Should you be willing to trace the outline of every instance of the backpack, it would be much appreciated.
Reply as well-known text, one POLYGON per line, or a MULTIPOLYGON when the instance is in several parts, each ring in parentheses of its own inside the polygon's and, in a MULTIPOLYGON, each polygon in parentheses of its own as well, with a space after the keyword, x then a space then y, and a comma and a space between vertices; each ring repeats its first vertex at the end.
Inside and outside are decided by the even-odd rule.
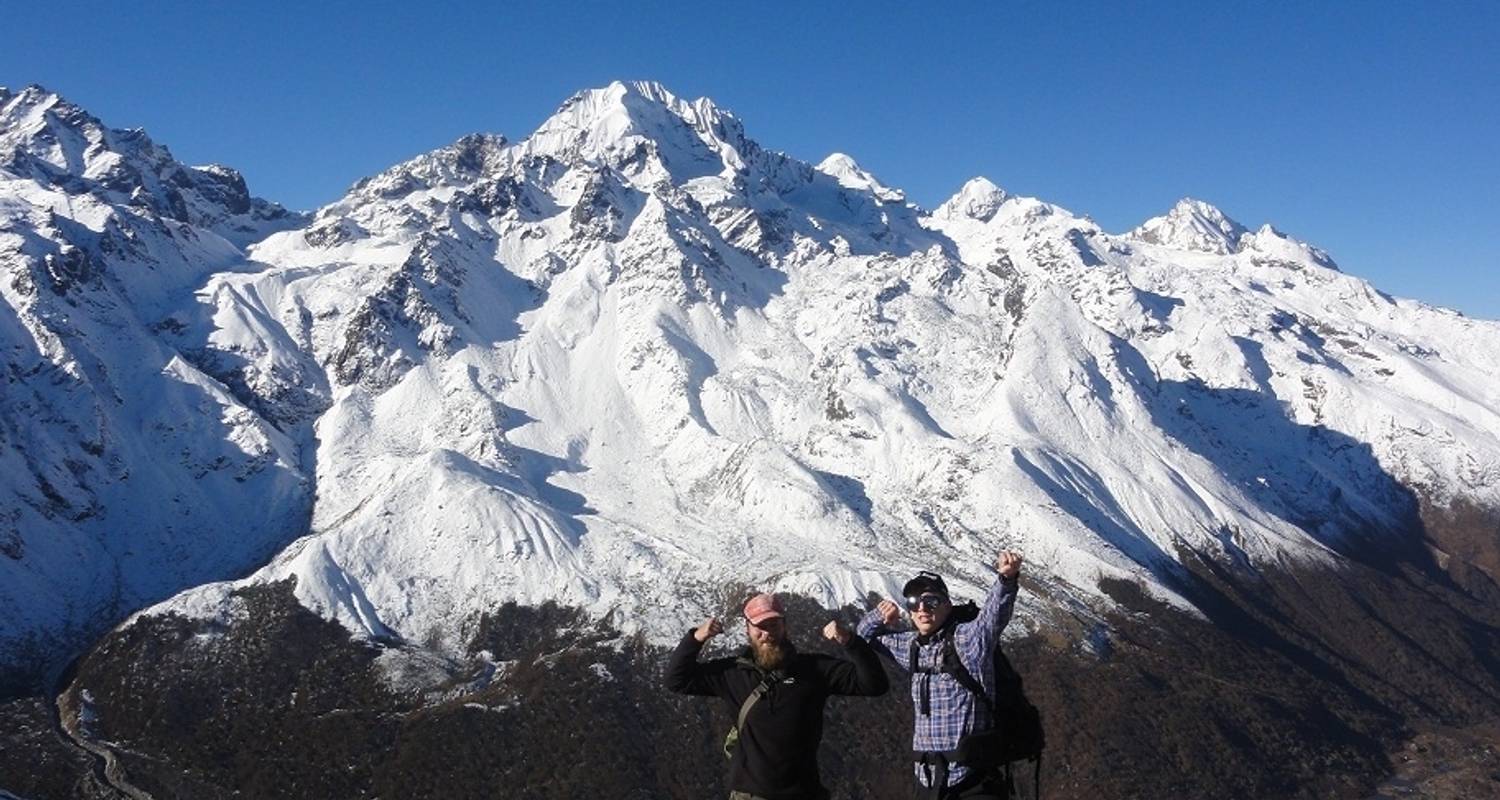
MULTIPOLYGON (((954 760, 974 767, 990 769, 1004 767, 1016 761, 1032 760, 1039 773, 1041 755, 1045 747, 1045 734, 1039 711, 1024 694, 1021 679, 998 644, 994 647, 993 663, 995 696, 993 700, 984 692, 982 685, 964 666, 954 646, 952 632, 951 628, 940 633, 942 645, 942 666, 936 670, 918 667, 919 641, 914 637, 910 652, 911 674, 936 672, 949 674, 973 694, 990 712, 995 725, 992 730, 970 732, 960 742, 958 750, 954 752, 954 760)), ((958 622, 966 622, 977 616, 977 607, 969 603, 954 609, 953 618, 958 622)))

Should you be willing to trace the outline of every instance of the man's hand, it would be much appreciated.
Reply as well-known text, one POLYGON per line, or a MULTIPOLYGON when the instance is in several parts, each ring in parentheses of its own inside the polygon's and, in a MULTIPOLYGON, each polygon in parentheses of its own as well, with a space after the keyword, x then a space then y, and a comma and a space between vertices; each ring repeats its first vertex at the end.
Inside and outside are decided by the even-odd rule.
POLYGON ((878 604, 876 609, 879 614, 883 626, 887 628, 892 628, 898 623, 901 618, 901 609, 892 600, 883 600, 878 604))
POLYGON ((1023 562, 1022 556, 1018 553, 1005 549, 999 556, 997 564, 999 574, 1007 580, 1014 579, 1019 575, 1023 562))
POLYGON ((836 620, 830 622, 824 627, 823 632, 824 637, 841 645, 847 645, 852 636, 852 632, 843 624, 836 620))
POLYGON ((723 629, 722 623, 715 617, 711 617, 693 631, 693 636, 697 642, 704 643, 709 639, 722 633, 723 629))

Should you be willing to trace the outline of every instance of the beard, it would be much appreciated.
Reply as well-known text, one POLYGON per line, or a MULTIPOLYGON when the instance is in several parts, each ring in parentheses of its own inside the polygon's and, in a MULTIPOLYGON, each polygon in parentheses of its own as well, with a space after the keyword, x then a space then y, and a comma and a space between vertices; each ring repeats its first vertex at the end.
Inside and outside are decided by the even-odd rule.
POLYGON ((751 639, 750 644, 754 661, 759 668, 769 671, 781 668, 785 663, 791 649, 787 641, 784 639, 762 644, 751 639))

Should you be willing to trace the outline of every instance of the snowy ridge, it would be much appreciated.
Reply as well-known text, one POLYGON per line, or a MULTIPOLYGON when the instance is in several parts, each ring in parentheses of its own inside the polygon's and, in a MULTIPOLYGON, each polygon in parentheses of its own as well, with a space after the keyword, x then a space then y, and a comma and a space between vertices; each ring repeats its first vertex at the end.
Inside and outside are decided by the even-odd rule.
MULTIPOLYGON (((1411 533, 1417 498, 1500 506, 1500 325, 1386 296, 1333 266, 1325 253, 1265 227, 1253 232, 1193 200, 1123 236, 1065 210, 976 179, 930 214, 838 154, 815 166, 757 146, 737 119, 708 100, 683 101, 655 83, 618 83, 576 95, 527 139, 474 135, 359 183, 302 229, 270 234, 171 308, 155 346, 176 349, 225 378, 225 396, 300 449, 318 487, 309 532, 241 583, 296 577, 300 601, 364 635, 461 646, 479 615, 504 602, 560 601, 666 641, 737 582, 805 593, 831 606, 893 592, 913 569, 941 568, 963 592, 979 592, 999 546, 1024 549, 1049 601, 1027 606, 1028 624, 1044 624, 1048 605, 1107 604, 1099 580, 1126 577, 1177 606, 1180 562, 1191 554, 1246 572, 1290 561, 1329 563, 1411 533)), ((232 583, 211 583, 154 608, 233 617, 232 583)))
POLYGON ((185 168, 139 131, 111 130, 56 95, 31 86, 17 94, 0 93, 0 296, 0 342, 5 349, 0 505, 0 671, 27 668, 73 646, 123 614, 198 582, 244 573, 305 527, 311 496, 296 435, 272 424, 236 398, 231 373, 210 374, 195 353, 163 342, 163 313, 217 270, 247 268, 234 239, 259 238, 302 219, 248 194, 238 174, 221 167, 185 168))
POLYGON ((1323 251, 1287 237, 1267 224, 1253 233, 1212 205, 1192 198, 1183 198, 1165 215, 1152 218, 1128 234, 1132 239, 1173 249, 1224 255, 1247 251, 1256 252, 1270 258, 1280 258, 1293 262, 1310 262, 1329 269, 1337 269, 1331 258, 1323 251))
POLYGON ((277 205, 249 195, 242 175, 222 165, 191 167, 178 163, 165 148, 155 144, 141 129, 111 130, 85 111, 41 87, 29 86, 16 95, 0 94, 0 164, 13 178, 24 178, 73 196, 85 192, 114 205, 130 207, 215 233, 241 247, 275 230, 299 225, 302 219, 277 205))
POLYGON ((899 190, 887 187, 871 174, 859 166, 850 156, 840 153, 833 153, 818 165, 815 169, 836 179, 841 186, 870 194, 885 203, 898 203, 904 200, 904 193, 899 190))

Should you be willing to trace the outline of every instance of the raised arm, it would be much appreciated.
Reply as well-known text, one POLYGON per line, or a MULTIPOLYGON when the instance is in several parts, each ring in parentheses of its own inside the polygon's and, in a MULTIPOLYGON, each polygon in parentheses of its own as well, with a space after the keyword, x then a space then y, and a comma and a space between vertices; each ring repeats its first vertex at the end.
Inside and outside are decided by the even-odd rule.
POLYGON ((671 691, 682 694, 706 696, 724 696, 727 691, 723 666, 715 662, 701 663, 697 660, 705 641, 722 632, 722 624, 715 618, 711 618, 702 625, 688 632, 680 642, 669 658, 664 676, 664 685, 671 691))
POLYGON ((996 641, 1012 617, 1018 592, 1018 579, 1023 560, 1020 554, 1005 549, 997 559, 998 579, 990 588, 976 618, 967 624, 976 637, 987 644, 996 641))
POLYGON ((843 647, 847 660, 830 657, 819 659, 820 671, 830 694, 876 696, 884 694, 889 689, 889 681, 875 653, 864 639, 854 634, 841 623, 834 621, 828 623, 823 632, 825 637, 843 647))

